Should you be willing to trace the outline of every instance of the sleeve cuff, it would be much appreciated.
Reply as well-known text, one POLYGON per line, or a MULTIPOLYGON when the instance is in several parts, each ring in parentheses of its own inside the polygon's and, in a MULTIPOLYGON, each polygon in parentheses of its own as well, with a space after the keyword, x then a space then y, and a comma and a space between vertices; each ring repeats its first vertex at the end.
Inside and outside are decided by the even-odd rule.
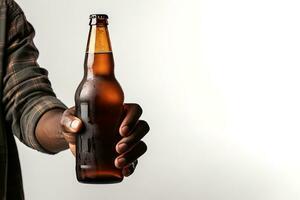
POLYGON ((47 111, 54 109, 63 109, 63 110, 67 109, 67 105, 66 107, 60 100, 53 96, 43 96, 39 98, 38 98, 33 102, 32 103, 29 109, 24 117, 25 118, 20 120, 25 120, 21 128, 27 144, 29 146, 32 148, 44 153, 51 154, 56 154, 54 153, 49 151, 42 147, 37 140, 35 133, 35 130, 39 120, 47 111))

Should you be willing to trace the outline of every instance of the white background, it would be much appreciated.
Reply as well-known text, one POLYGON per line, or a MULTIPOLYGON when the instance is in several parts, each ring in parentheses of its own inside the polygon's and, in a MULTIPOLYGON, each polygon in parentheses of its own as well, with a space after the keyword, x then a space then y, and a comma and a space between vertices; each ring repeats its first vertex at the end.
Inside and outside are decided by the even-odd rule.
POLYGON ((83 61, 88 29, 88 18, 90 13, 107 13, 110 17, 110 31, 115 59, 116 75, 126 93, 126 102, 136 102, 142 105, 144 111, 143 118, 149 122, 151 131, 145 140, 148 145, 148 153, 141 158, 135 174, 120 184, 110 185, 86 185, 78 183, 75 178, 74 159, 70 152, 66 151, 54 156, 39 153, 18 143, 21 158, 26 198, 32 200, 66 200, 99 199, 152 200, 156 199, 193 200, 300 200, 300 138, 299 134, 300 110, 300 51, 299 0, 254 0, 250 1, 230 0, 187 0, 183 1, 169 0, 153 0, 149 1, 129 0, 124 1, 110 0, 89 0, 83 1, 59 0, 18 0, 37 32, 35 42, 40 51, 39 64, 49 70, 49 76, 58 97, 69 106, 74 105, 74 93, 83 75, 83 61))

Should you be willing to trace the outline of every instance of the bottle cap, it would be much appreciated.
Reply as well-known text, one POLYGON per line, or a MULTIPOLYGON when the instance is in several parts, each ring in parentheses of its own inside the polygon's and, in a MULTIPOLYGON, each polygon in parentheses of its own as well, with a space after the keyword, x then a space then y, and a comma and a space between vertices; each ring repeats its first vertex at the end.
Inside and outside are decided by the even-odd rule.
POLYGON ((108 19, 108 15, 104 14, 91 14, 89 18, 92 19, 96 18, 97 19, 108 19))

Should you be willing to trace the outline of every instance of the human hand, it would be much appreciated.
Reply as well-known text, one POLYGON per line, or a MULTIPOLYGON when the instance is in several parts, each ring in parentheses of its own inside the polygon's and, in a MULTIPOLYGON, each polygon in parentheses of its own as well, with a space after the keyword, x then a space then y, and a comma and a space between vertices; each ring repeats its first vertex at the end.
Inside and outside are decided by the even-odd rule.
MULTIPOLYGON (((146 152, 147 148, 146 144, 141 140, 149 131, 149 126, 146 121, 140 120, 139 119, 142 113, 142 108, 137 104, 124 104, 125 116, 120 126, 119 131, 122 138, 116 145, 116 151, 120 154, 115 160, 115 167, 122 169, 123 176, 128 176, 133 173, 137 164, 137 159, 146 152)), ((65 139, 68 143, 69 147, 71 151, 74 156, 76 155, 76 134, 80 133, 83 127, 83 123, 80 119, 75 116, 75 108, 73 107, 65 110, 61 119, 62 132, 65 139)))

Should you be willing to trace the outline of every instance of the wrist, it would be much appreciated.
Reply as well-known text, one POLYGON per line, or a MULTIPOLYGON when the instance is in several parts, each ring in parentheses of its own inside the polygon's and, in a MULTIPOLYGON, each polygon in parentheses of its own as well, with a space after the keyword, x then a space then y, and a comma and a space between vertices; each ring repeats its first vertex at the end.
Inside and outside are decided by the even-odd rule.
POLYGON ((56 108, 46 112, 40 119, 37 125, 35 133, 37 139, 41 146, 47 150, 54 153, 57 153, 68 148, 68 144, 65 139, 62 133, 62 128, 60 124, 61 119, 64 111, 65 110, 60 108, 56 108))

